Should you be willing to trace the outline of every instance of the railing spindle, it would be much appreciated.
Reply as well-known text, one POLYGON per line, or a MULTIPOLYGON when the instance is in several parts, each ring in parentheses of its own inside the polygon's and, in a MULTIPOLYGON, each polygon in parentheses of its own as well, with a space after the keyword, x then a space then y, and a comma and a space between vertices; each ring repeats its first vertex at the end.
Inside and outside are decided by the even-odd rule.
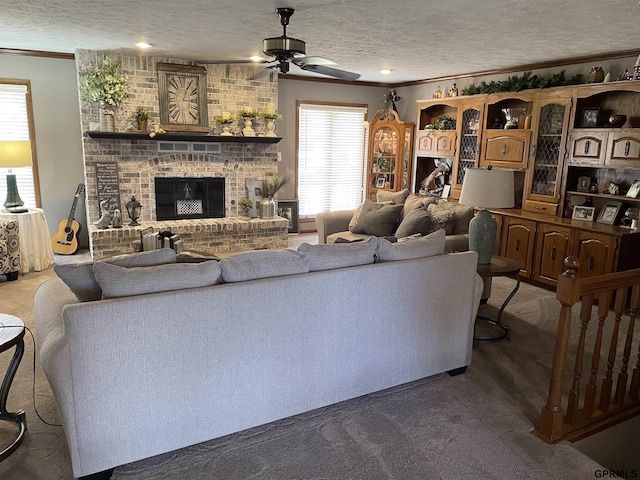
POLYGON ((635 320, 639 297, 640 297, 640 287, 636 285, 632 289, 630 306, 629 323, 626 337, 621 369, 617 381, 615 397, 616 406, 623 408, 628 379, 628 367, 633 339, 635 324, 635 320))
POLYGON ((592 358, 591 370, 588 384, 585 393, 585 401, 583 411, 585 417, 592 418, 595 407, 595 401, 597 390, 597 374, 599 366, 602 341, 603 334, 603 330, 608 311, 608 306, 611 300, 611 292, 609 291, 597 295, 598 301, 598 328, 592 358))
POLYGON ((593 295, 589 295, 582 298, 582 305, 580 313, 581 327, 580 335, 576 357, 574 372, 574 377, 572 387, 569 392, 567 408, 566 422, 570 424, 574 424, 578 410, 580 395, 580 382, 583 365, 586 335, 587 329, 591 316, 593 301, 593 295))
POLYGON ((613 383, 613 368, 615 365, 619 333, 619 328, 623 310, 626 300, 626 294, 627 288, 615 290, 614 305, 614 323, 613 330, 611 337, 607 361, 607 369, 602 383, 599 407, 602 412, 608 412, 611 401, 611 395, 613 383))

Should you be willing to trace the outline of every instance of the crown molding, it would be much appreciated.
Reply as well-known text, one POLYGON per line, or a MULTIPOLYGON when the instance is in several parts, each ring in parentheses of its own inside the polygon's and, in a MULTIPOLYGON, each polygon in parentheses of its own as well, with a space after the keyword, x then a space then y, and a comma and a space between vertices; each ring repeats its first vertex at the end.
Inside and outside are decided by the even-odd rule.
POLYGON ((53 52, 34 50, 17 49, 5 48, 0 48, 0 54, 18 55, 27 56, 64 59, 71 60, 75 60, 75 55, 71 53, 53 52))

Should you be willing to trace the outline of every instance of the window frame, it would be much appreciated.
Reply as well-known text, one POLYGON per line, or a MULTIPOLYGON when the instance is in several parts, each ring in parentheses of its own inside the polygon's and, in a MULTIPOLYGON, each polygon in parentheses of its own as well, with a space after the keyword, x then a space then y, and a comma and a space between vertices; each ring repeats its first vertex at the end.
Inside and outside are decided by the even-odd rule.
MULTIPOLYGON (((0 84, 15 85, 21 85, 26 87, 26 92, 25 96, 27 115, 28 128, 32 157, 32 170, 34 194, 37 208, 41 208, 41 201, 39 177, 36 142, 35 129, 33 110, 33 104, 31 90, 31 82, 27 79, 20 79, 0 78, 0 84)), ((0 202, 4 202, 4 200, 0 198, 0 202)))
MULTIPOLYGON (((305 105, 335 107, 345 107, 360 108, 365 109, 363 121, 368 123, 369 109, 369 104, 363 103, 337 102, 312 100, 296 100, 295 153, 295 198, 299 198, 299 159, 300 137, 300 106, 305 105)), ((366 195, 365 190, 365 178, 368 156, 367 148, 368 140, 368 129, 363 128, 363 168, 361 180, 362 198, 364 199, 366 195)), ((308 221, 315 221, 316 215, 307 215, 299 218, 301 223, 308 221)))

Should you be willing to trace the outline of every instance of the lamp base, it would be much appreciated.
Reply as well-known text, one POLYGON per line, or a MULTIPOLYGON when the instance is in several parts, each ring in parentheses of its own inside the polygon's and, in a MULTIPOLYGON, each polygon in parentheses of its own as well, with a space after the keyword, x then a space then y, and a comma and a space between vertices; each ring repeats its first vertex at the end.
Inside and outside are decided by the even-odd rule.
POLYGON ((14 174, 6 174, 7 188, 7 196, 3 206, 7 209, 14 207, 20 207, 24 205, 24 203, 21 199, 18 192, 17 186, 16 175, 14 174))
POLYGON ((497 227, 497 221, 492 217, 488 209, 480 209, 475 216, 469 223, 469 249, 478 252, 478 264, 490 264, 496 237, 497 227))

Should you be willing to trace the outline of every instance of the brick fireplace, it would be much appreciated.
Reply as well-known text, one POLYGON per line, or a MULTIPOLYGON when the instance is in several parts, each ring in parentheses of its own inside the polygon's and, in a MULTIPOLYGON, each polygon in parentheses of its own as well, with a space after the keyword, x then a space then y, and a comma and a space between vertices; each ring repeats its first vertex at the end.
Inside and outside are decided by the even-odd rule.
MULTIPOLYGON (((158 141, 163 138, 92 138, 84 133, 83 140, 87 210, 91 251, 94 259, 138 251, 140 247, 139 230, 151 226, 160 231, 169 230, 184 238, 185 248, 215 254, 262 248, 286 248, 288 221, 282 218, 249 220, 238 216, 238 201, 245 196, 245 182, 249 179, 263 179, 278 172, 276 144, 242 142, 221 143, 212 153, 187 153, 159 151, 158 141), (224 182, 223 217, 157 220, 155 178, 222 178, 224 182), (92 224, 100 217, 99 199, 109 198, 109 210, 120 208, 123 218, 123 228, 98 229, 92 224), (134 196, 142 205, 140 227, 129 227, 125 204, 134 196), (117 185, 111 188, 118 193, 107 195, 97 178, 97 173, 106 166, 110 169, 117 185)), ((214 119, 224 111, 235 112, 250 106, 253 110, 265 111, 270 103, 277 104, 277 75, 257 80, 248 80, 258 67, 243 65, 208 65, 207 70, 207 92, 209 124, 215 125, 214 119)), ((120 132, 135 131, 127 117, 139 106, 147 108, 152 114, 152 125, 159 122, 158 86, 155 66, 158 62, 184 64, 184 60, 128 55, 112 52, 77 51, 76 58, 78 70, 96 65, 107 56, 114 61, 119 61, 129 78, 129 94, 116 117, 116 130, 120 132)), ((81 98, 82 132, 92 130, 99 119, 98 109, 81 98)), ((265 131, 265 126, 259 121, 253 128, 260 134, 265 131)))

